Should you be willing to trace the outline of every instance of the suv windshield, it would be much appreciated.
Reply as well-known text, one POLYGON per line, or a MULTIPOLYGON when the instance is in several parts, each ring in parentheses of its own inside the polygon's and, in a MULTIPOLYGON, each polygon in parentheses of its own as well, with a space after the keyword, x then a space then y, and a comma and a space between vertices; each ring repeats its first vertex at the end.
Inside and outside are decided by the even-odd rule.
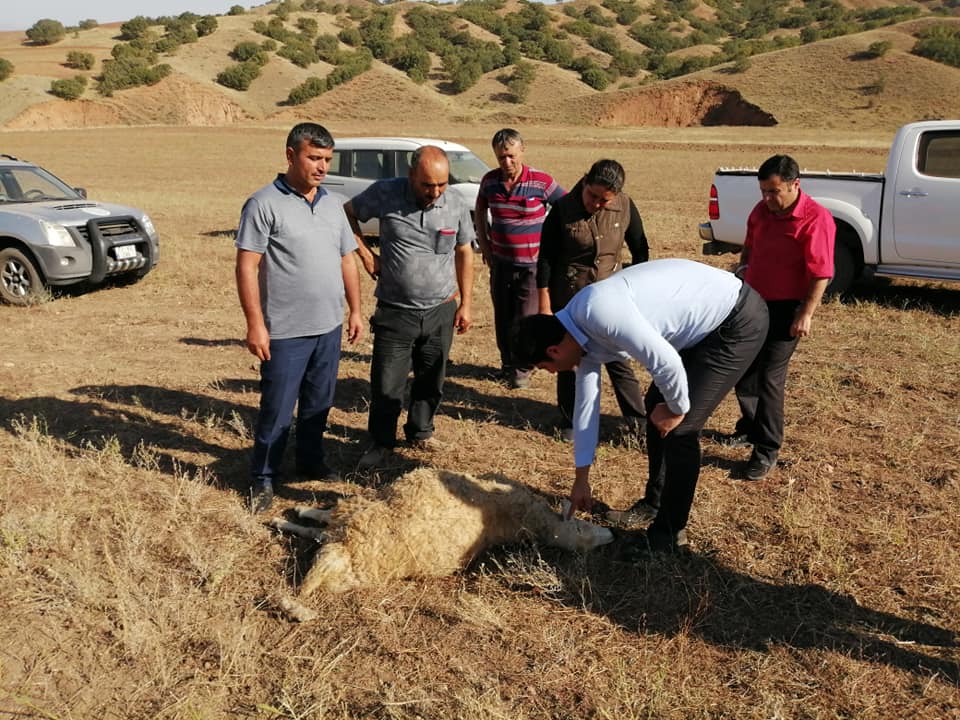
POLYGON ((28 166, 15 166, 13 167, 0 167, 0 202, 34 202, 54 200, 77 200, 83 198, 76 191, 51 174, 41 168, 28 166))
POLYGON ((471 152, 467 151, 447 151, 450 167, 450 180, 451 184, 464 183, 479 183, 483 177, 490 169, 481 159, 471 152))

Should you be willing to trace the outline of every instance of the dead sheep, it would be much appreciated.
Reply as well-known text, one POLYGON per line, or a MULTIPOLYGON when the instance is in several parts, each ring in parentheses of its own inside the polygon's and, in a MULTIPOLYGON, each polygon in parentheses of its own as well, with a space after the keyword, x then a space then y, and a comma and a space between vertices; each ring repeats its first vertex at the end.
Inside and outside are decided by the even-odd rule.
MULTIPOLYGON (((531 540, 582 553, 614 540, 610 530, 578 519, 565 520, 541 498, 522 485, 503 478, 486 479, 430 468, 420 468, 397 479, 373 499, 356 496, 343 499, 331 511, 303 510, 300 516, 328 525, 323 533, 308 527, 322 544, 300 589, 302 597, 315 592, 342 593, 356 588, 380 585, 396 579, 447 576, 467 566, 480 553, 493 546, 531 540)), ((284 531, 297 532, 296 525, 275 517, 271 524, 284 531)))

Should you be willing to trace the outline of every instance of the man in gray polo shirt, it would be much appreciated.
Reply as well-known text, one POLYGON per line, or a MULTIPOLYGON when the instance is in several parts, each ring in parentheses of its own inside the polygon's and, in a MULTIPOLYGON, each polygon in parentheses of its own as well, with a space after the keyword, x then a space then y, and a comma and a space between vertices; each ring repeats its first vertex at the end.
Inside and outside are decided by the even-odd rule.
POLYGON ((449 163, 444 150, 434 146, 423 146, 413 153, 408 177, 378 181, 344 205, 357 241, 359 255, 367 272, 378 281, 375 294, 379 302, 370 323, 374 338, 371 372, 371 403, 367 427, 373 444, 361 457, 359 467, 369 470, 381 464, 396 445, 397 425, 401 412, 406 381, 412 365, 413 379, 404 434, 408 442, 428 446, 434 432, 434 416, 440 403, 453 333, 464 334, 471 324, 474 230, 468 205, 455 194, 445 192, 449 181, 449 163), (359 222, 378 216, 380 224, 380 255, 373 254, 362 239, 359 222))
POLYGON ((316 479, 337 479, 325 461, 322 443, 338 373, 345 298, 349 306, 347 337, 351 344, 362 338, 359 271, 354 257, 355 241, 343 210, 344 198, 320 187, 332 159, 334 140, 326 129, 314 123, 302 123, 291 129, 286 142, 287 171, 249 197, 243 208, 235 244, 237 248, 236 275, 238 291, 247 326, 246 346, 261 362, 261 402, 255 430, 251 475, 251 506, 254 513, 268 509, 272 501, 274 483, 281 481, 281 464, 294 411, 297 405, 296 462, 298 476, 316 479))

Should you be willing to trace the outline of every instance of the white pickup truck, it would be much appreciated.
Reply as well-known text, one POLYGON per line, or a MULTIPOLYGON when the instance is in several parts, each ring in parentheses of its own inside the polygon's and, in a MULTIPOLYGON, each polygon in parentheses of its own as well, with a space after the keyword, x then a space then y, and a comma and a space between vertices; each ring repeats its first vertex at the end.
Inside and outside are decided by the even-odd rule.
MULTIPOLYGON (((893 276, 940 280, 960 280, 960 120, 915 122, 901 127, 894 138, 884 174, 801 172, 801 189, 831 211, 837 226, 834 279, 827 291, 841 294, 864 275, 893 276)), ((755 170, 718 169, 710 192, 709 221, 698 226, 705 255, 713 255, 742 250, 748 214, 761 198, 755 170)))

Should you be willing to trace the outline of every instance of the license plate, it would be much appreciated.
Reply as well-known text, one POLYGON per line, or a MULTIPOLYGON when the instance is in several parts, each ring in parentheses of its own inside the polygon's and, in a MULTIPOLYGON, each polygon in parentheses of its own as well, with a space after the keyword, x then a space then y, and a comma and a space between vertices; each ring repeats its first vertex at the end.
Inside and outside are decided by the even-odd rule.
POLYGON ((116 246, 114 249, 115 255, 118 260, 129 259, 135 258, 137 255, 137 251, 135 245, 125 245, 121 246, 116 246))

